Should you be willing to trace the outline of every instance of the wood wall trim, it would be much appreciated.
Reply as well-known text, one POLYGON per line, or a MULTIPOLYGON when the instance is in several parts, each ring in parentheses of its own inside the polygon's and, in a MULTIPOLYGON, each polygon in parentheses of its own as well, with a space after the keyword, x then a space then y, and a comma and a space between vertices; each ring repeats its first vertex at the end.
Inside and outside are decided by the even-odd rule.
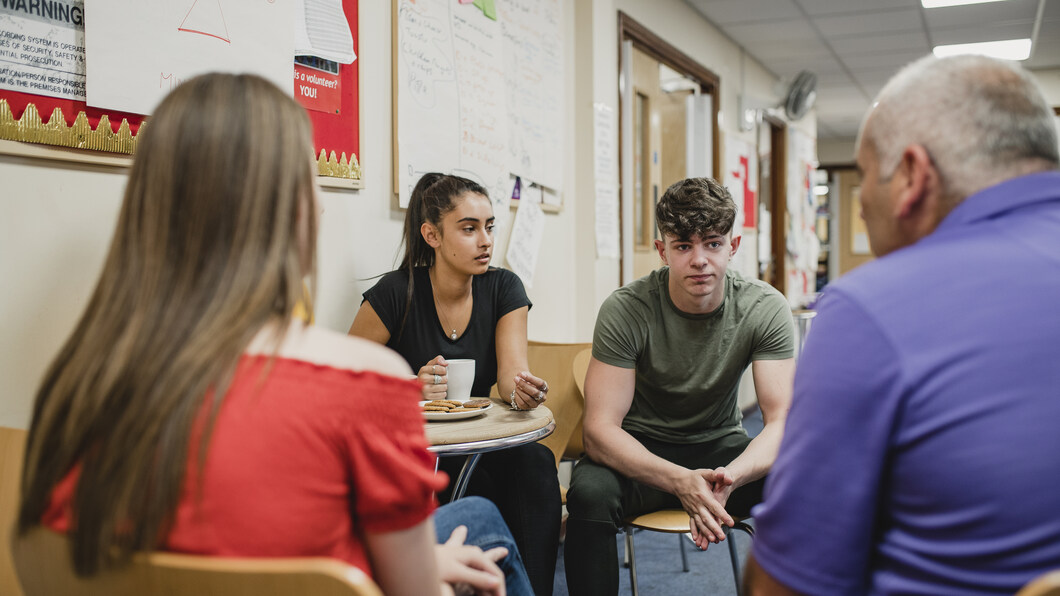
MULTIPOLYGON (((720 171, 720 133, 718 123, 721 97, 719 76, 650 30, 623 11, 618 11, 618 57, 622 55, 621 48, 624 41, 629 40, 640 50, 680 72, 694 79, 700 83, 702 93, 708 93, 713 96, 712 133, 712 168, 716 178, 720 171)), ((621 75, 621 58, 618 67, 621 75)))
POLYGON ((772 285, 782 294, 786 296, 787 263, 786 258, 787 200, 786 196, 787 154, 787 128, 783 121, 776 119, 766 119, 770 126, 771 146, 771 164, 773 168, 771 179, 772 186, 771 193, 771 210, 772 216, 771 245, 773 264, 773 276, 772 285))

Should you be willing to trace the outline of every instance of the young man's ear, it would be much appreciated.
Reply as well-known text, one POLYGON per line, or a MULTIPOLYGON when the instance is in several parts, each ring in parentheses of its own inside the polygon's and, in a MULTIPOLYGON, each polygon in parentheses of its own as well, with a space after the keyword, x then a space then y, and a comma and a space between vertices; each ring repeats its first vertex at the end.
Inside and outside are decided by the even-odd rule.
POLYGON ((665 252, 665 243, 663 240, 655 239, 653 242, 656 249, 663 263, 664 264, 668 265, 668 263, 665 252))
POLYGON ((736 253, 741 243, 742 236, 735 233, 732 237, 729 257, 732 258, 736 253))
POLYGON ((441 241, 441 234, 437 227, 426 221, 421 224, 420 233, 429 246, 433 248, 439 248, 441 241))

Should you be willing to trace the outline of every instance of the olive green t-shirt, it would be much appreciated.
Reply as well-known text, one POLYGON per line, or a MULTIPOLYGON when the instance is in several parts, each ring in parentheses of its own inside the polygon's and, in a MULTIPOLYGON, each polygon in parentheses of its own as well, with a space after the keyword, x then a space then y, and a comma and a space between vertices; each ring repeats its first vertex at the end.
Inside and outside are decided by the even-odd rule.
POLYGON ((596 359, 610 365, 637 370, 633 401, 621 427, 665 442, 686 443, 709 441, 734 432, 744 432, 740 424, 742 417, 737 404, 739 383, 746 368, 753 360, 775 360, 792 358, 794 353, 794 332, 791 311, 784 297, 772 287, 758 280, 748 280, 732 270, 725 274, 724 300, 718 308, 706 315, 680 312, 672 302, 668 290, 669 267, 664 267, 613 292, 601 306, 594 333, 592 353, 596 359))

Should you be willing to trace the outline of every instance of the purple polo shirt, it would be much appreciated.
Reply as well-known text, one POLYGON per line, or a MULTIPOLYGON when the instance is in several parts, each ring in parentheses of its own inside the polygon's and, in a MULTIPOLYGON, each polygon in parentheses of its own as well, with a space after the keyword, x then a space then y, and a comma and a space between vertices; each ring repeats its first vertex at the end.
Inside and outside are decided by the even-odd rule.
POLYGON ((794 397, 779 455, 766 485, 764 503, 753 510, 758 527, 753 556, 768 573, 793 589, 810 594, 1011 594, 1037 575, 1060 566, 1060 171, 1012 179, 965 199, 926 239, 857 269, 827 288, 798 366, 794 397))

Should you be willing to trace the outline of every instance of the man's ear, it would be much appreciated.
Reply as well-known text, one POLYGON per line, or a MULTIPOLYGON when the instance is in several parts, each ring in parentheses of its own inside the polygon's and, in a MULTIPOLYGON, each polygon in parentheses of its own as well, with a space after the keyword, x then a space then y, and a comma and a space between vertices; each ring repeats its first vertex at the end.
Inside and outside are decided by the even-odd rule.
POLYGON ((437 227, 430 223, 431 222, 425 222, 421 224, 420 233, 429 246, 433 248, 437 248, 440 246, 441 238, 440 232, 437 227))
POLYGON ((736 253, 741 243, 742 235, 734 234, 732 238, 730 243, 731 247, 729 257, 732 258, 736 253))
POLYGON ((900 221, 918 218, 928 215, 934 218, 940 197, 939 175, 926 148, 921 145, 911 145, 903 151, 901 159, 895 173, 897 198, 894 204, 894 217, 900 221))
POLYGON ((665 254, 665 242, 656 238, 653 242, 656 249, 661 259, 664 264, 669 265, 665 254))

